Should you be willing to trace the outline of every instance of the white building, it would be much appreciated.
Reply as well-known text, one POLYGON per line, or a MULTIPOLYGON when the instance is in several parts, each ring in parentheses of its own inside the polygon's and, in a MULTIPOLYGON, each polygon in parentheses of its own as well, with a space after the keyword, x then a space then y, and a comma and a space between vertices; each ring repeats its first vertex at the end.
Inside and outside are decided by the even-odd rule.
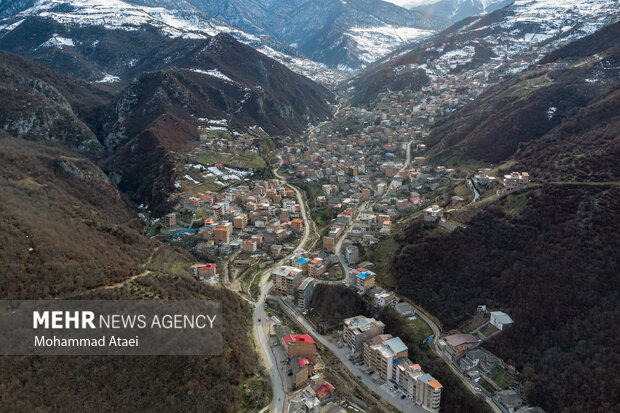
POLYGON ((513 324, 515 322, 505 313, 500 311, 490 312, 490 323, 494 326, 501 330, 507 325, 513 324))

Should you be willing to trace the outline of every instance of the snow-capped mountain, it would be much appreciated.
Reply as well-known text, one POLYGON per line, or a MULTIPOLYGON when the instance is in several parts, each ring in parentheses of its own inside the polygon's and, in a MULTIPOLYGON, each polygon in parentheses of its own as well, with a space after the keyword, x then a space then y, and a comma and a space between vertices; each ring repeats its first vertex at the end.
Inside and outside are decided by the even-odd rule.
POLYGON ((361 101, 371 99, 378 91, 386 89, 399 90, 402 75, 411 77, 411 71, 422 69, 429 78, 440 78, 470 70, 472 75, 480 72, 498 76, 515 73, 535 63, 540 55, 556 49, 570 42, 583 37, 620 18, 619 0, 594 0, 587 2, 579 0, 517 0, 512 4, 487 15, 469 18, 430 38, 395 52, 351 82, 351 88, 358 90, 361 101))
POLYGON ((410 9, 419 11, 426 15, 433 16, 446 19, 452 22, 456 22, 470 16, 489 13, 512 3, 515 0, 432 0, 413 3, 409 5, 410 9))
MULTIPOLYGON (((136 5, 120 0, 42 0, 34 2, 24 1, 12 8, 0 7, 0 12, 8 14, 12 11, 20 11, 0 21, 0 42, 3 48, 37 60, 35 54, 41 54, 44 49, 54 48, 67 50, 71 48, 87 48, 96 49, 100 43, 93 32, 87 36, 89 44, 85 44, 87 38, 79 39, 72 38, 78 35, 84 36, 87 27, 97 31, 99 35, 109 37, 118 32, 137 33, 143 38, 150 30, 149 38, 159 35, 169 39, 202 39, 222 33, 228 34, 286 65, 293 70, 323 83, 337 82, 343 78, 344 74, 330 69, 309 59, 295 49, 280 42, 268 35, 248 33, 220 20, 215 19, 186 3, 174 2, 177 7, 165 7, 167 0, 141 1, 152 5, 136 5), (21 24, 31 24, 34 18, 46 20, 60 32, 66 34, 52 33, 38 45, 30 44, 23 48, 23 39, 14 37, 8 41, 21 24), (27 47, 32 48, 31 53, 24 52, 27 47), (178 7, 184 3, 186 7, 178 7)), ((125 68, 102 68, 102 73, 92 75, 99 76, 101 80, 113 79, 137 62, 138 57, 134 56, 127 59, 125 68)), ((34 30, 35 34, 28 37, 28 42, 42 34, 41 30, 34 30)), ((130 49, 136 45, 127 45, 130 49)))
MULTIPOLYGON (((210 0, 185 0, 186 3, 214 17, 225 21, 248 32, 256 34, 268 34, 285 43, 295 47, 314 60, 335 67, 343 65, 352 68, 363 66, 383 56, 403 44, 430 34, 429 30, 435 30, 448 26, 445 20, 425 16, 421 13, 407 10, 390 3, 378 0, 357 0, 353 1, 335 0, 210 0)), ((151 3, 157 0, 131 0, 151 3)))

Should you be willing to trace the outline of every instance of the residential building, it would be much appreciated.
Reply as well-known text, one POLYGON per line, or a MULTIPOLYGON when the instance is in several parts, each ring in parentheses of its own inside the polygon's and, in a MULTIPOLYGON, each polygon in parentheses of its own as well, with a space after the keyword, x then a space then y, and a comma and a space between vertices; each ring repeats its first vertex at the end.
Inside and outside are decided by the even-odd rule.
POLYGON ((503 330, 505 326, 515 323, 514 322, 506 313, 500 311, 496 311, 494 312, 490 312, 490 324, 491 324, 496 327, 500 330, 503 330))
POLYGON ((446 344, 447 344, 445 352, 450 358, 454 358, 459 356, 465 351, 469 350, 478 341, 473 335, 469 334, 453 334, 445 338, 446 344))
POLYGON ((193 274, 196 279, 200 279, 202 277, 210 277, 216 275, 216 263, 208 263, 206 264, 197 264, 192 266, 193 274))
POLYGON ((327 250, 327 251, 332 253, 335 252, 335 238, 328 236, 323 236, 322 240, 323 242, 323 249, 327 250))
POLYGON ((171 213, 164 215, 161 219, 161 224, 167 227, 175 226, 177 223, 177 214, 175 213, 171 213))
POLYGON ((291 359, 289 364, 289 368, 292 373, 294 383, 293 385, 296 390, 300 388, 307 383, 313 372, 313 366, 310 362, 310 360, 304 357, 296 357, 291 359))
POLYGON ((307 275, 308 273, 309 264, 311 261, 309 258, 301 257, 300 258, 294 259, 292 263, 294 267, 301 269, 304 275, 307 275))
POLYGON ((308 307, 311 302, 315 284, 314 280, 311 278, 304 278, 301 283, 297 290, 297 304, 301 309, 308 307))
POLYGON ((364 268, 358 269, 353 271, 356 278, 356 286, 357 290, 363 292, 371 288, 375 285, 375 273, 371 271, 364 268))
POLYGON ((231 241, 232 229, 232 224, 228 223, 223 225, 215 227, 214 233, 215 237, 215 241, 221 243, 228 243, 231 241))
POLYGON ((417 377, 416 394, 416 403, 433 413, 439 413, 442 385, 433 377, 429 373, 417 377))
POLYGON ((521 186, 529 184, 529 176, 528 172, 513 172, 510 174, 504 176, 504 185, 506 190, 511 190, 521 186))
POLYGON ((316 342, 307 334, 299 334, 295 335, 290 335, 283 338, 284 344, 284 348, 289 358, 302 357, 306 358, 313 363, 316 363, 316 342))
POLYGON ((302 276, 302 270, 298 268, 287 266, 281 266, 273 270, 272 274, 274 278, 274 288, 277 295, 284 296, 294 297, 295 289, 301 284, 302 276))
POLYGON ((233 218, 233 224, 234 228, 238 229, 242 229, 246 227, 248 222, 248 218, 246 214, 240 214, 242 215, 238 215, 233 218))
POLYGON ((437 205, 432 205, 424 210, 425 213, 424 218, 425 221, 435 221, 443 215, 443 208, 442 208, 437 205))
POLYGON ((354 265, 358 263, 359 261, 359 250, 357 246, 353 245, 348 245, 344 250, 344 254, 347 261, 350 265, 354 265))
POLYGON ((383 333, 385 326, 382 322, 360 315, 350 318, 344 320, 343 336, 342 339, 344 342, 355 354, 363 351, 363 343, 369 339, 383 333))
POLYGON ((379 377, 385 380, 391 380, 393 371, 393 361, 398 358, 403 357, 407 357, 408 353, 408 348, 399 337, 393 337, 374 345, 365 346, 364 349, 365 354, 364 358, 374 363, 368 366, 374 371, 378 373, 379 377))
POLYGON ((378 371, 379 367, 379 363, 378 352, 372 351, 371 347, 381 344, 390 339, 394 337, 389 334, 379 334, 367 340, 363 344, 363 358, 364 362, 368 368, 374 372, 378 371))
POLYGON ((291 221, 291 229, 296 232, 299 233, 303 232, 303 220, 298 218, 291 221))
POLYGON ((411 316, 415 314, 415 310, 413 306, 412 306, 406 302, 400 302, 395 305, 395 309, 399 316, 403 317, 407 317, 411 316))
POLYGON ((246 252, 253 252, 257 251, 257 245, 255 241, 248 240, 244 240, 242 246, 242 250, 246 252))

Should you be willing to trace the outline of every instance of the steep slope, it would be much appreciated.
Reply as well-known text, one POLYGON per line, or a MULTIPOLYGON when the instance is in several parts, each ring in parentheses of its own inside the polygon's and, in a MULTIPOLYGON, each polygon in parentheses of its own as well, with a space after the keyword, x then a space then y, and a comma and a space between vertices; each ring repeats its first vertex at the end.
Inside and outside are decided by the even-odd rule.
POLYGON ((428 30, 435 30, 445 26, 445 22, 440 19, 426 17, 416 11, 409 11, 387 2, 376 0, 360 0, 348 2, 336 0, 303 1, 295 0, 280 1, 258 0, 246 1, 232 0, 212 1, 188 0, 196 7, 215 17, 226 21, 252 33, 268 33, 281 41, 294 46, 314 60, 336 67, 340 65, 356 68, 367 65, 402 44, 429 35, 428 30))
POLYGON ((86 410, 107 411, 144 411, 163 412, 173 410, 196 411, 205 409, 215 412, 236 412, 235 403, 244 380, 258 373, 258 363, 247 339, 250 310, 245 302, 231 292, 209 288, 191 278, 190 266, 195 262, 189 255, 155 243, 141 235, 142 225, 135 211, 123 199, 97 166, 75 153, 11 137, 0 130, 0 185, 4 199, 0 206, 0 294, 5 299, 161 299, 168 300, 191 299, 213 299, 222 301, 223 331, 223 355, 209 357, 0 357, 0 380, 3 384, 0 394, 0 411, 15 412, 53 410, 63 412, 86 410))
MULTIPOLYGON (((415 222, 397 239, 399 246, 394 258, 392 271, 397 280, 398 290, 440 317, 446 331, 457 327, 470 318, 480 303, 507 312, 515 321, 515 325, 484 344, 518 369, 526 380, 525 392, 528 403, 553 412, 605 412, 615 410, 614 399, 607 394, 573 391, 590 386, 605 386, 611 395, 620 392, 619 383, 607 380, 620 366, 610 350, 619 344, 615 332, 607 326, 619 317, 618 302, 618 204, 620 200, 620 44, 617 23, 551 54, 542 61, 559 58, 568 67, 554 71, 534 70, 514 77, 496 86, 433 130, 431 137, 435 145, 430 152, 431 164, 447 163, 463 169, 477 164, 510 162, 510 169, 530 172, 534 182, 525 192, 470 205, 460 216, 466 226, 449 233, 430 232, 422 221, 415 222)), ((508 169, 506 165, 499 168, 499 175, 508 169)))
POLYGON ((190 144, 198 142, 198 135, 196 127, 173 115, 165 114, 160 117, 150 124, 148 128, 142 131, 124 145, 120 146, 110 158, 103 165, 104 170, 108 173, 115 185, 135 202, 147 205, 155 216, 160 216, 169 211, 168 197, 175 190, 174 183, 177 178, 176 173, 176 161, 174 153, 181 152, 190 148, 190 144))
POLYGON ((89 161, 67 150, 49 148, 43 144, 16 139, 1 132, 1 163, 4 200, 1 207, 2 243, 1 262, 3 278, 2 297, 38 298, 49 295, 61 295, 120 281, 138 272, 140 265, 148 259, 153 246, 140 233, 142 227, 137 217, 100 169, 89 161), (40 209, 45 205, 45 213, 40 209))
POLYGON ((412 44, 396 52, 374 65, 346 84, 346 88, 351 90, 354 104, 364 104, 373 100, 379 91, 390 90, 395 91, 404 90, 398 79, 402 68, 421 69, 432 79, 441 79, 448 75, 469 71, 472 75, 479 72, 490 74, 490 80, 495 81, 523 70, 529 65, 535 63, 539 54, 545 54, 570 42, 591 34, 609 23, 617 21, 619 16, 617 2, 613 0, 597 0, 586 3, 575 0, 562 1, 546 0, 519 0, 508 6, 484 16, 467 18, 427 40, 412 44))
POLYGON ((55 1, 39 0, 14 9, 20 12, 0 20, 0 48, 31 58, 58 71, 93 81, 107 82, 129 80, 136 74, 136 63, 147 56, 151 56, 170 48, 183 48, 184 40, 206 39, 219 33, 226 33, 287 65, 295 71, 329 83, 341 78, 342 74, 310 60, 297 50, 278 41, 265 33, 254 35, 238 29, 222 21, 214 19, 187 3, 162 0, 143 2, 125 2, 119 0, 111 3, 103 0, 77 0, 55 1))
POLYGON ((476 15, 486 14, 506 6, 514 2, 514 0, 433 0, 420 4, 416 4, 410 7, 410 9, 418 11, 428 16, 432 16, 445 19, 452 22, 456 22, 468 17, 476 15))
POLYGON ((327 119, 330 115, 329 103, 334 101, 330 91, 291 71, 281 64, 257 52, 226 34, 220 34, 202 42, 189 53, 178 60, 173 68, 143 74, 120 96, 110 116, 111 121, 106 130, 106 146, 110 149, 145 129, 150 123, 164 113, 170 113, 187 120, 198 118, 227 119, 234 128, 241 129, 248 126, 258 125, 271 134, 283 134, 302 130, 310 122, 327 119))
POLYGON ((82 82, 71 79, 10 53, 0 52, 0 90, 2 91, 4 104, 0 108, 0 127, 14 136, 32 140, 43 140, 54 141, 96 156, 103 148, 94 133, 99 113, 112 101, 114 92, 82 82))
POLYGON ((547 185, 518 196, 517 201, 509 197, 484 209, 466 224, 468 229, 460 229, 444 236, 424 234, 423 223, 417 222, 398 238, 399 246, 393 265, 399 292, 409 297, 440 318, 446 330, 457 327, 475 313, 477 306, 483 304, 507 312, 515 321, 515 325, 484 345, 516 367, 527 381, 526 394, 528 404, 542 407, 546 412, 614 412, 614 398, 609 396, 620 391, 619 382, 609 379, 620 366, 613 350, 620 344, 614 330, 610 327, 620 316, 618 301, 619 282, 617 261, 620 244, 618 239, 620 190, 617 186, 576 186, 547 185), (608 392, 575 392, 576 388, 604 385, 608 392), (523 205, 515 216, 515 205, 523 205))
POLYGON ((593 178, 613 180, 618 178, 618 170, 604 158, 617 155, 618 138, 617 134, 618 118, 617 107, 620 85, 620 46, 616 34, 620 29, 620 23, 615 23, 596 33, 578 41, 576 47, 568 46, 542 59, 544 61, 564 55, 567 67, 551 71, 536 69, 526 71, 490 89, 477 99, 434 128, 428 142, 431 147, 430 155, 440 163, 466 159, 497 163, 513 158, 523 161, 523 165, 549 177, 563 176, 586 181, 593 178), (586 57, 581 49, 590 51, 586 57))

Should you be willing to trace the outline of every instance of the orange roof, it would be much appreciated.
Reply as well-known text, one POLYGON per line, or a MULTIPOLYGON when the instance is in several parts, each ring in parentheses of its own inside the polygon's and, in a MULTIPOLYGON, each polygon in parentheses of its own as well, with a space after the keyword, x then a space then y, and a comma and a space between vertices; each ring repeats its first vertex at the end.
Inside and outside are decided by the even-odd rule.
POLYGON ((435 389, 441 389, 442 387, 442 385, 436 380, 433 381, 428 383, 429 385, 435 389))
POLYGON ((229 230, 225 227, 218 227, 213 231, 217 231, 222 232, 222 231, 226 232, 229 230))
POLYGON ((303 223, 303 220, 298 218, 299 219, 295 219, 291 222, 298 223, 303 223))

